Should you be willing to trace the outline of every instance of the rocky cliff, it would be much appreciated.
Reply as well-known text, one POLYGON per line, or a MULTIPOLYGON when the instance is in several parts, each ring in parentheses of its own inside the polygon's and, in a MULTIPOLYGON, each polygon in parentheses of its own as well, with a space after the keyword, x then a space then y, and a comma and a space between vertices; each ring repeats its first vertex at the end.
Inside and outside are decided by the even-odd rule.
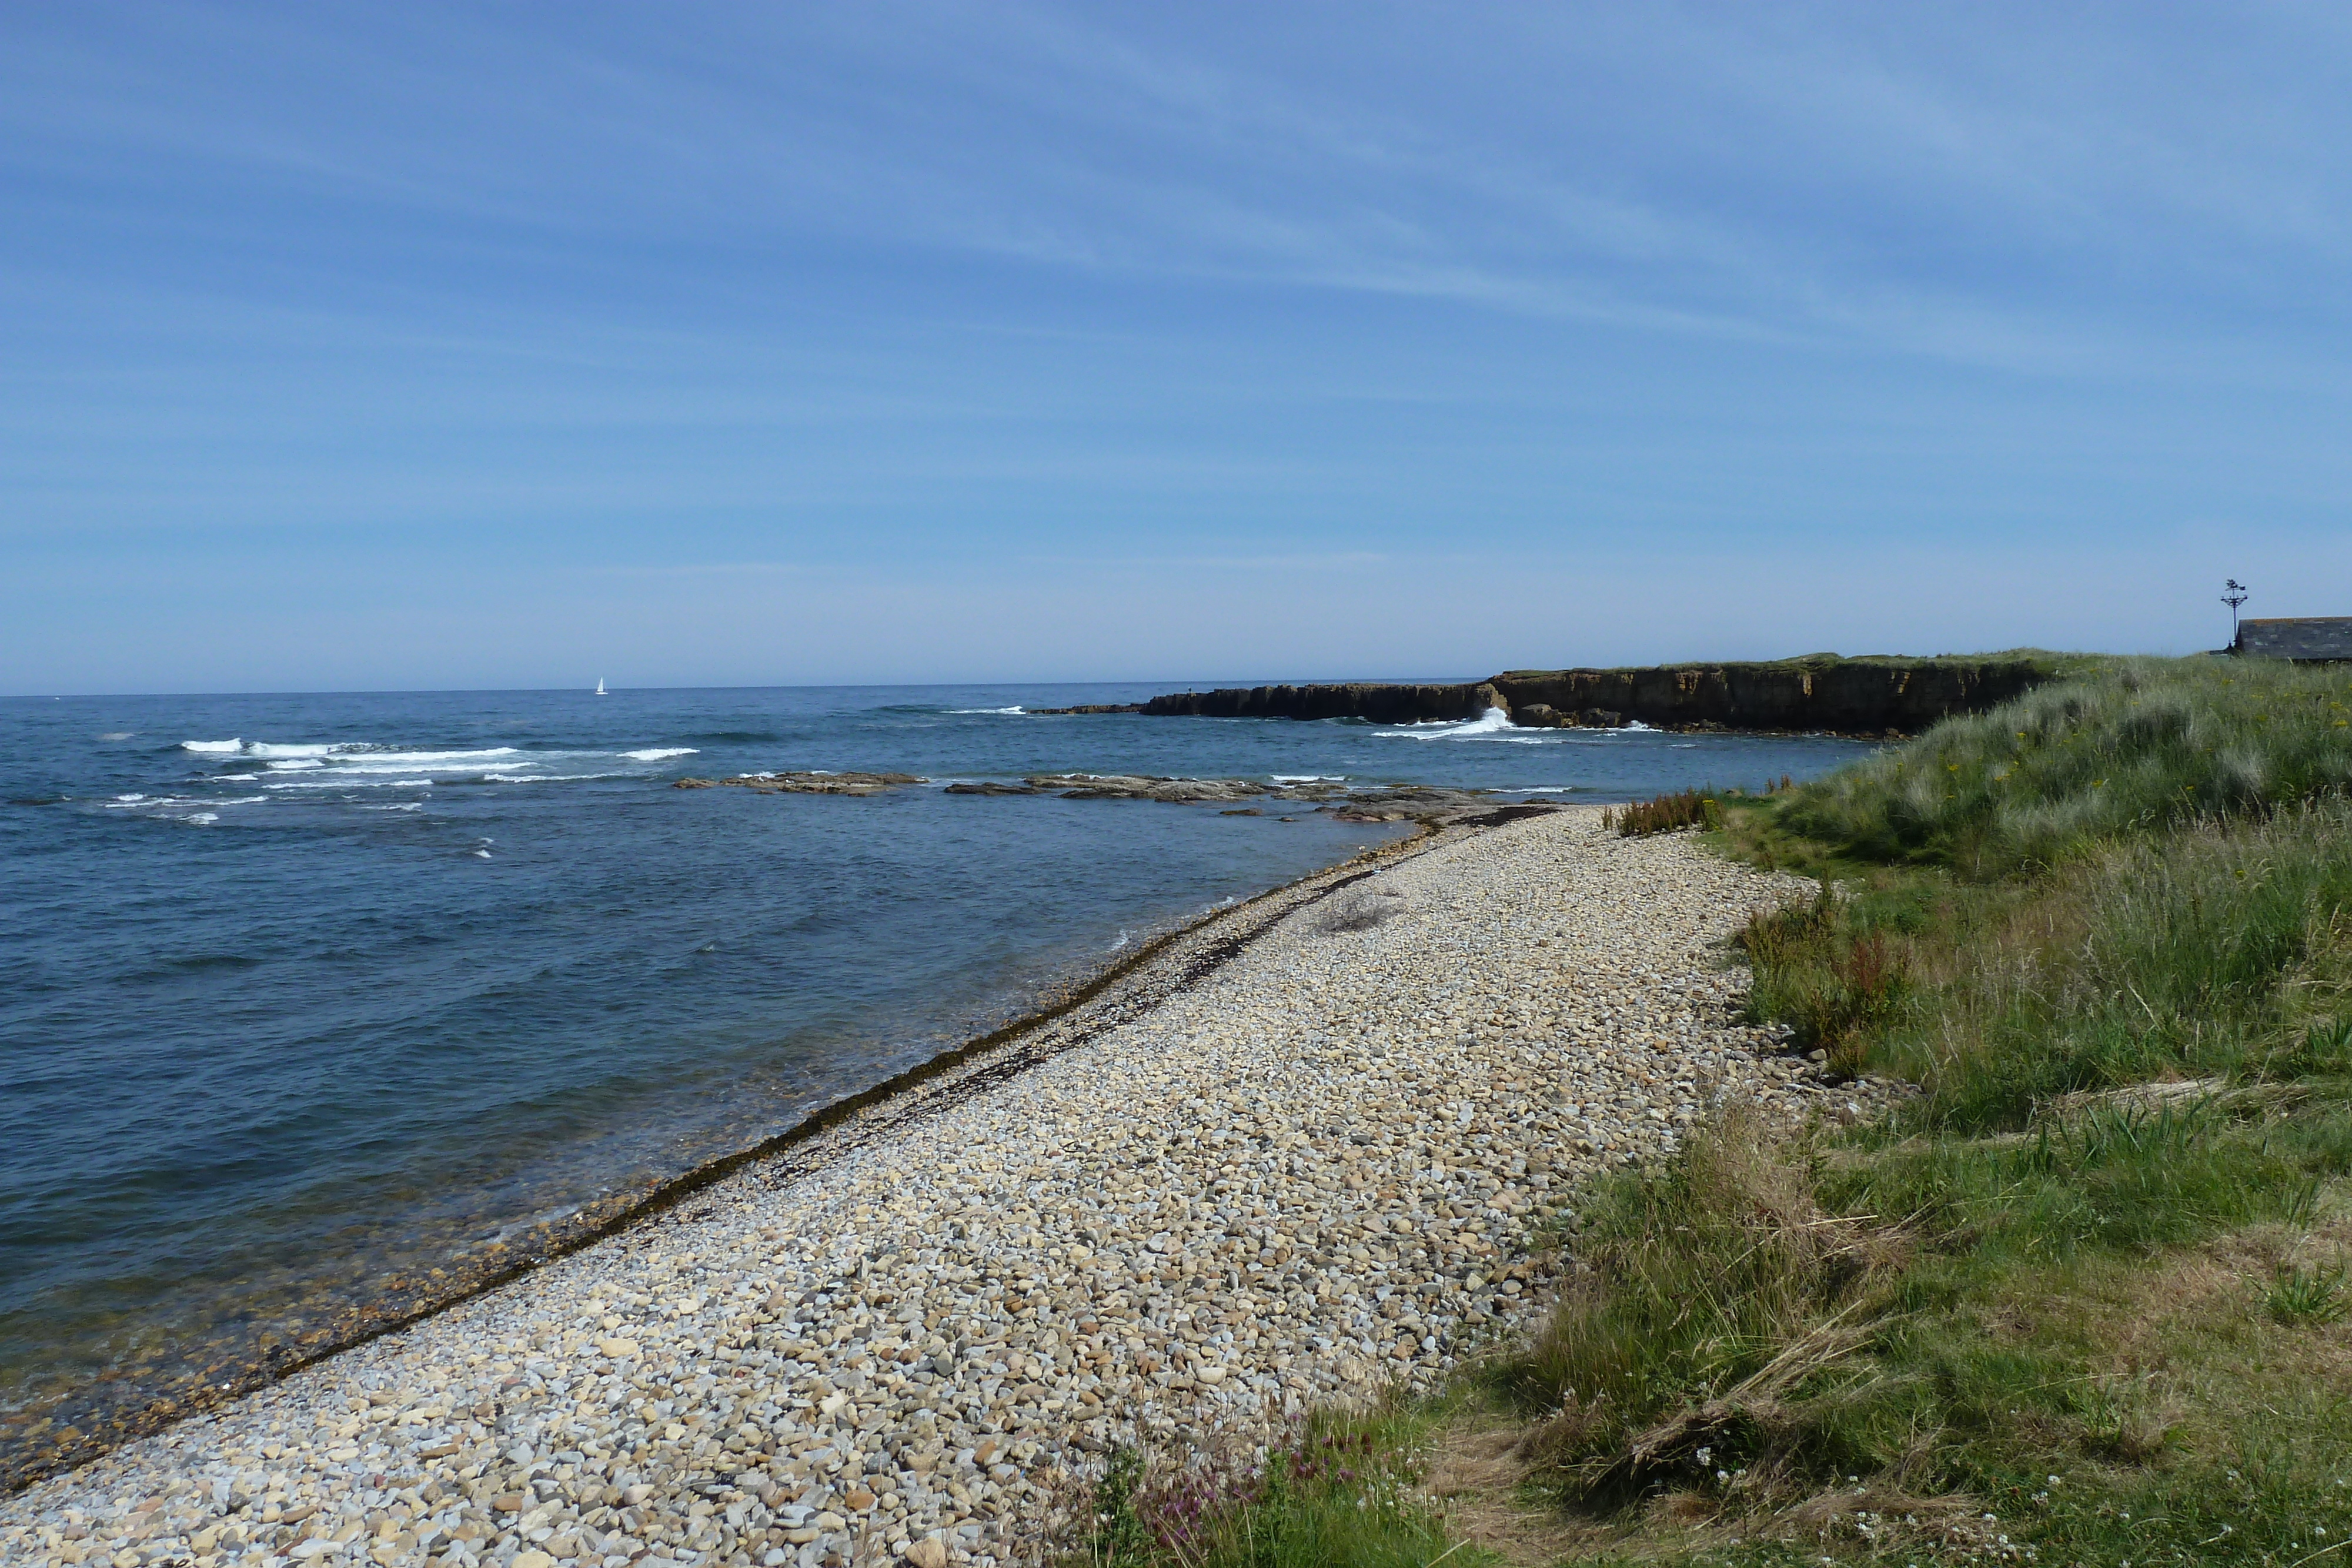
POLYGON ((1433 719, 1459 720, 1475 717, 1506 701, 1493 684, 1407 685, 1351 683, 1332 685, 1277 685, 1161 695, 1130 710, 1158 716, 1277 717, 1301 719, 1355 717, 1381 723, 1405 723, 1433 719))
POLYGON ((1514 716, 1540 706, 1563 715, 1601 710, 1658 727, 1818 731, 1860 734, 1917 731, 1949 715, 1980 710, 2014 697, 2051 675, 2049 664, 2028 659, 1815 659, 1749 664, 1687 664, 1618 670, 1514 671, 1491 681, 1514 716))
POLYGON ((1537 727, 1616 726, 1636 721, 1659 727, 1800 731, 1872 735, 1915 732, 1951 714, 1979 710, 2015 696, 2053 674, 2049 659, 2006 655, 1974 658, 1846 658, 1826 654, 1766 663, 1692 664, 1638 668, 1506 672, 1486 681, 1444 685, 1341 684, 1234 688, 1158 696, 1145 703, 1063 711, 1314 720, 1351 716, 1380 723, 1467 719, 1501 707, 1519 725, 1537 727))

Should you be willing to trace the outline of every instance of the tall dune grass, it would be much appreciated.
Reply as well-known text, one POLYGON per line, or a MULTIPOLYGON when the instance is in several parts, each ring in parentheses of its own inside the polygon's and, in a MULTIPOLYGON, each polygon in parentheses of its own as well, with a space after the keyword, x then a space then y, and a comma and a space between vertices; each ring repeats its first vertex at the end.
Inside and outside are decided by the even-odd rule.
POLYGON ((1778 803, 1783 829, 1865 861, 1942 863, 1970 876, 1999 875, 2055 863, 2106 838, 2156 832, 2196 821, 2256 815, 2343 790, 2352 783, 2352 671, 2259 660, 2123 660, 2037 690, 1985 714, 1947 720, 1912 743, 1788 792, 1778 803))

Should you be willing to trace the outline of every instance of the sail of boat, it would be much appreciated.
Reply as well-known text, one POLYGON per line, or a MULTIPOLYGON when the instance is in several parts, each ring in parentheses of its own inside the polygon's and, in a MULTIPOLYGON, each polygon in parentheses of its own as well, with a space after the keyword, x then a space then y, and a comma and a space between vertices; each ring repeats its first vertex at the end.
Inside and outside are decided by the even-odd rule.
POLYGON ((600 677, 595 687, 593 695, 608 695, 604 679, 600 677))

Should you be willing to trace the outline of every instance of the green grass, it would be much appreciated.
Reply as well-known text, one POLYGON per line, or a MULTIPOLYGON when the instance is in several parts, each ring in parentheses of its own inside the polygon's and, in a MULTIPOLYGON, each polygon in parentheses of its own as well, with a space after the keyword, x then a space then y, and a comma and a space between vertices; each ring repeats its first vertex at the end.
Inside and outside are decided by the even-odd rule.
POLYGON ((1525 1352, 1493 1369, 1501 1389, 1526 1416, 1541 1420, 1528 1441, 1564 1492, 1582 1506, 1611 1508, 1664 1488, 1728 1486, 1731 1474, 1796 1462, 1838 1475, 1858 1459, 1830 1412, 1851 1393, 1839 1371, 1884 1297, 1901 1240, 1885 1228, 1826 1212, 1808 1172, 1780 1157, 1752 1118, 1732 1117, 1664 1173, 1620 1181, 1590 1207, 1574 1250, 1592 1271, 1572 1284, 1545 1333, 1525 1352))
POLYGON ((2045 685, 1988 714, 1948 720, 1914 742, 1794 791, 1779 808, 1777 826, 1788 834, 1871 862, 1939 864, 1975 877, 2050 867, 2116 837, 2150 837, 2193 821, 2244 816, 2341 790, 2352 780, 2352 678, 2339 668, 2218 659, 2117 661, 2089 674, 2045 685))
POLYGON ((1491 1559, 1446 1540, 1439 1511, 1417 1492, 1429 1420, 1393 1410, 1372 1415, 1325 1414, 1305 1424, 1286 1439, 1260 1450, 1213 1453, 1178 1469, 1156 1468, 1134 1449, 1115 1454, 1095 1489, 1091 1520, 1066 1552, 1066 1560, 1107 1568, 1149 1568, 1175 1563, 1192 1568, 1426 1568, 1436 1559, 1483 1565, 1491 1559))
POLYGON ((1851 1072, 1880 1028, 1901 1009, 1911 989, 1908 954, 1878 922, 1848 920, 1825 881, 1815 900, 1754 913, 1736 941, 1755 973, 1748 1008, 1752 1019, 1788 1026, 1800 1051, 1824 1050, 1840 1071, 1851 1072))
POLYGON ((2344 1293, 2347 1266, 2340 1260, 2326 1269, 2283 1265, 2273 1286, 2264 1297, 2264 1306, 2273 1320, 2286 1326, 2316 1326, 2342 1320, 2348 1309, 2344 1293))
MULTIPOLYGON (((1665 1169, 1621 1176, 1585 1195, 1567 1248, 1578 1263, 1543 1333, 1481 1367, 1475 1396, 1519 1423, 1516 1499, 1558 1521, 1548 1562, 1979 1561, 2329 1563, 2351 1558, 2352 1348, 2352 674, 2202 658, 2103 663, 1816 782, 1756 798, 1711 797, 1727 852, 1820 878, 1819 894, 1753 918, 1734 946, 1753 972, 1750 1009, 1844 1071, 1905 1080, 1916 1094, 1885 1123, 1786 1136, 1741 1113, 1721 1117, 1665 1169)), ((1328 1562, 1397 1562, 1438 1549, 1424 1512, 1404 1537, 1329 1538, 1328 1562)), ((1706 807, 1665 800, 1643 820, 1708 827, 1706 807)), ((1286 1493, 1266 1518, 1301 1531, 1286 1493)), ((1265 1506, 1245 1502, 1218 1537, 1265 1506)))
POLYGON ((1753 1010, 1834 1051, 1850 1071, 1868 1063, 1929 1090, 1926 1116, 1948 1130, 2019 1128, 2055 1097, 2167 1079, 2284 1082, 2334 1080, 2352 1073, 2352 954, 2343 925, 2352 904, 2352 806, 2328 797, 2251 818, 2199 820, 2158 836, 2105 842, 2040 874, 1975 883, 1938 869, 1878 868, 1848 881, 1845 896, 1759 916, 1742 938, 1755 971, 1753 1010))

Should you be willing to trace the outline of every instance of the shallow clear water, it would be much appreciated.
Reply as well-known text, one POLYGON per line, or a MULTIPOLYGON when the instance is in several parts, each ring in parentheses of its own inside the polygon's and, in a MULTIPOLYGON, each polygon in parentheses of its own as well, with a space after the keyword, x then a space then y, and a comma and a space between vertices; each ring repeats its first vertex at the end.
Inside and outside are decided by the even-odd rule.
POLYGON ((241 1356, 265 1335, 323 1330, 320 1301, 361 1302, 538 1218, 673 1175, 727 1147, 747 1145, 1011 1013, 1134 936, 1328 864, 1398 830, 1150 803, 946 795, 939 784, 1048 771, 1324 778, 1484 787, 1533 799, 1619 800, 1697 782, 1746 786, 1822 771, 1862 748, 1830 739, 1022 714, 1012 708, 1135 700, 1160 687, 1080 686, 107 698, 0 702, 0 1449, 98 1404, 119 1409, 241 1356), (783 768, 902 769, 934 784, 866 800, 669 789, 675 778, 783 768))

